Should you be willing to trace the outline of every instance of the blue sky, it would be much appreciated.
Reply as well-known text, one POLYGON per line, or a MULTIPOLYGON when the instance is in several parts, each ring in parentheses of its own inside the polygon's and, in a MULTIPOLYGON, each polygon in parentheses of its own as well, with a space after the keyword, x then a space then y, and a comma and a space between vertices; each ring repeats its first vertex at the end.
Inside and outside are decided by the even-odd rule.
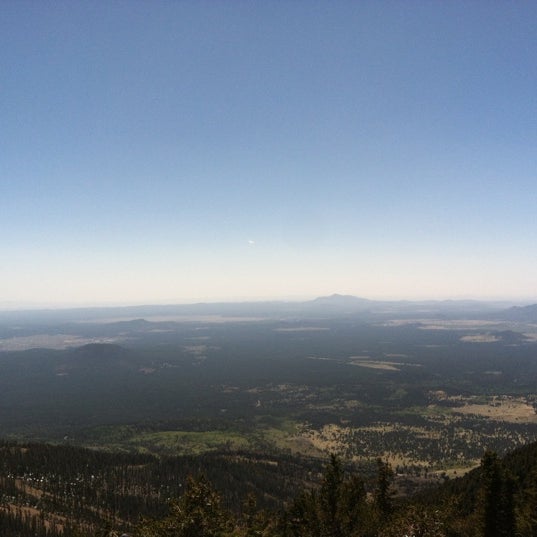
POLYGON ((537 298, 537 5, 532 2, 350 2, 262 1, 204 2, 24 2, 7 0, 0 8, 0 230, 0 305, 179 302, 206 300, 310 297, 337 292, 376 298, 537 298))

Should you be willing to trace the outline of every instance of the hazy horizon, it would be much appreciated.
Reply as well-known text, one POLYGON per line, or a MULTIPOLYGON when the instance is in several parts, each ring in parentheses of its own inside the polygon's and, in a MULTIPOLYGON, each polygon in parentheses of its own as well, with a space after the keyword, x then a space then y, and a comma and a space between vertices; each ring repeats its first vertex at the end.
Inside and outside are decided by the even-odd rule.
POLYGON ((523 306, 537 304, 537 298, 533 297, 477 297, 473 296, 445 297, 412 297, 398 296, 374 297, 361 295, 337 293, 302 296, 230 297, 195 299, 155 301, 150 300, 138 302, 117 301, 101 302, 26 302, 0 302, 0 312, 32 310, 62 310, 92 308, 110 308, 163 306, 228 303, 249 303, 276 302, 299 303, 336 295, 351 296, 357 298, 381 302, 419 302, 470 301, 523 306))
POLYGON ((536 4, 488 2, 364 2, 155 2, 104 3, 70 2, 40 3, 4 2, 0 19, 2 140, 0 225, 3 231, 0 271, 0 305, 117 305, 313 298, 338 293, 374 299, 480 299, 530 302, 537 297, 535 201, 537 197, 536 4))

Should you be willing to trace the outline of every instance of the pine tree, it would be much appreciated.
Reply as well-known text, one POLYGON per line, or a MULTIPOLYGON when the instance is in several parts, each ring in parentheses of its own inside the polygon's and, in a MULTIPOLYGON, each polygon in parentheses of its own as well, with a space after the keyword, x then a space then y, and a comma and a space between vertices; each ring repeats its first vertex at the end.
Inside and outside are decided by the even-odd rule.
POLYGON ((366 535, 372 526, 372 519, 369 506, 367 503, 364 482, 357 476, 345 477, 341 462, 336 456, 332 455, 325 471, 320 489, 303 493, 295 499, 290 509, 286 512, 282 525, 281 535, 296 537, 344 537, 366 535))
POLYGON ((377 485, 375 493, 375 504, 382 519, 386 520, 392 512, 392 495, 391 486, 394 474, 392 469, 388 462, 383 462, 379 457, 377 460, 377 485))
POLYGON ((527 537, 537 537, 537 468, 535 468, 529 476, 525 487, 520 498, 520 505, 518 513, 518 528, 521 534, 527 537))
POLYGON ((481 533, 483 537, 511 537, 515 534, 514 495, 514 480, 507 472, 494 452, 487 451, 484 455, 481 462, 481 482, 482 480, 479 508, 481 527, 481 533))
POLYGON ((172 502, 169 515, 161 521, 143 523, 139 531, 140 537, 223 537, 228 532, 230 524, 230 515, 221 507, 221 498, 203 476, 197 479, 188 477, 185 492, 178 501, 172 502))
POLYGON ((369 528, 372 522, 369 505, 368 506, 366 491, 364 482, 359 476, 353 475, 342 483, 339 496, 339 502, 338 515, 340 526, 344 535, 360 535, 367 534, 369 528))
POLYGON ((341 488, 343 483, 343 471, 341 462, 336 455, 332 454, 329 463, 326 468, 319 496, 319 515, 323 537, 341 537, 342 533, 340 522, 338 515, 338 508, 340 501, 341 488))

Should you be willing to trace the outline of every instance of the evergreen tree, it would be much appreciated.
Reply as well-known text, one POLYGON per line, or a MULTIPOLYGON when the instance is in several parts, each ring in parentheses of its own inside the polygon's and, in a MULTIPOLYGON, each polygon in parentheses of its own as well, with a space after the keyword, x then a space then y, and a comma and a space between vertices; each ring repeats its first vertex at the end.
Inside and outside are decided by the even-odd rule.
POLYGON ((535 468, 529 476, 525 487, 520 498, 520 505, 518 513, 518 528, 520 533, 526 537, 537 537, 537 468, 535 468))
POLYGON ((484 455, 481 462, 481 491, 479 508, 481 527, 481 533, 483 537, 511 537, 516 533, 514 509, 514 480, 507 472, 494 452, 487 451, 484 455))
POLYGON ((178 501, 172 502, 169 515, 162 520, 143 524, 139 531, 140 537, 222 537, 227 534, 230 527, 230 515, 221 508, 221 498, 203 476, 197 479, 188 477, 185 492, 178 501))
POLYGON ((341 462, 336 456, 332 455, 326 468, 320 489, 306 492, 297 497, 284 517, 282 534, 286 536, 299 537, 344 537, 368 535, 372 519, 366 497, 364 482, 358 476, 345 477, 341 462))
POLYGON ((321 522, 319 518, 318 500, 316 491, 304 492, 297 496, 289 509, 285 514, 281 526, 281 534, 287 537, 321 537, 321 522))
POLYGON ((270 516, 265 511, 258 508, 255 494, 249 493, 244 501, 242 505, 241 536, 246 537, 258 537, 263 535, 272 521, 270 516))
POLYGON ((340 501, 341 490, 343 482, 343 471, 341 462, 336 455, 332 454, 329 463, 326 468, 319 496, 319 516, 321 527, 321 535, 324 537, 341 537, 342 533, 338 512, 340 501))
POLYGON ((377 460, 377 485, 375 493, 375 504, 382 520, 386 520, 392 512, 392 493, 391 486, 394 476, 393 471, 389 463, 384 462, 379 458, 377 460))
POLYGON ((368 535, 373 522, 368 504, 364 481, 359 476, 353 475, 342 483, 339 496, 338 516, 341 529, 344 536, 353 535, 368 535))

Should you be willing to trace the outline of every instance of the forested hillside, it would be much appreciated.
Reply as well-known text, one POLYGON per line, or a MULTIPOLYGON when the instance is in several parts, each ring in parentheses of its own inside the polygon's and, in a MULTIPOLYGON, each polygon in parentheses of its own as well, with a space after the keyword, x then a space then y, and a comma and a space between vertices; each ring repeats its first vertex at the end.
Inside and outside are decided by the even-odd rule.
POLYGON ((480 467, 466 476, 412 497, 403 497, 394 485, 394 473, 390 465, 378 459, 373 473, 346 466, 337 456, 331 456, 323 470, 316 461, 282 456, 277 458, 235 452, 219 453, 195 457, 157 457, 146 455, 108 453, 68 446, 4 443, 0 448, 0 534, 7 537, 75 537, 130 535, 141 537, 204 536, 327 537, 389 537, 399 535, 480 537, 537 536, 537 443, 521 448, 501 459, 492 452, 484 453, 480 467))
POLYGON ((204 475, 222 494, 222 501, 226 509, 237 510, 248 494, 252 494, 260 507, 276 511, 297 494, 303 486, 318 481, 322 466, 318 461, 291 457, 235 452, 222 452, 189 457, 156 457, 151 455, 112 453, 69 446, 3 443, 0 447, 0 512, 2 535, 26 535, 22 528, 26 528, 30 535, 79 535, 93 535, 97 529, 108 526, 123 530, 131 529, 138 523, 140 516, 161 517, 166 513, 170 499, 181 496, 189 475, 204 475))

